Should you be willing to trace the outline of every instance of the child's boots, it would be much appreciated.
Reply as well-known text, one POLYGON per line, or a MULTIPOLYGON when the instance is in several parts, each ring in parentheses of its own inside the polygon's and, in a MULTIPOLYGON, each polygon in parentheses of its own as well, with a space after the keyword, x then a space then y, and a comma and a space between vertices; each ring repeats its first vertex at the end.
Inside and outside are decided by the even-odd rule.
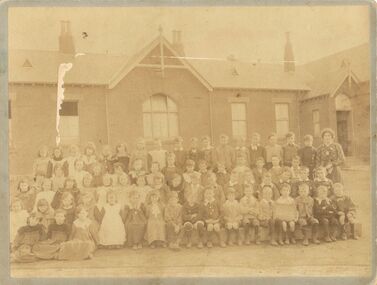
POLYGON ((359 238, 356 232, 355 228, 355 224, 353 222, 351 225, 351 235, 354 240, 358 240, 359 238))
POLYGON ((320 244, 320 241, 318 239, 318 234, 319 226, 318 224, 314 224, 312 230, 312 242, 315 244, 320 244))

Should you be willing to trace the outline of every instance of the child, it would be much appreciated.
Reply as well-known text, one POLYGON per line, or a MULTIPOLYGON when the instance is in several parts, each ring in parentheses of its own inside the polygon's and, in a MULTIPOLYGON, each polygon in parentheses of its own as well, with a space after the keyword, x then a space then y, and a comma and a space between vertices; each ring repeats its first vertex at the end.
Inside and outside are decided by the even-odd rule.
POLYGON ((258 133, 253 133, 251 137, 251 143, 249 149, 250 157, 249 162, 250 160, 250 168, 252 168, 256 167, 257 163, 257 161, 259 158, 263 158, 263 161, 266 161, 266 149, 262 146, 260 144, 260 134, 258 133))
POLYGON ((68 157, 65 158, 66 166, 67 164, 67 169, 68 171, 67 176, 73 176, 75 172, 75 163, 76 159, 80 159, 81 156, 80 151, 78 146, 73 144, 74 145, 70 145, 69 149, 69 153, 68 157))
POLYGON ((262 183, 263 177, 263 175, 268 171, 264 168, 265 162, 263 157, 258 157, 255 162, 255 166, 252 171, 255 180, 255 184, 259 185, 260 184, 262 183))
POLYGON ((114 165, 115 161, 112 150, 110 146, 111 145, 103 145, 102 150, 102 154, 99 160, 99 161, 101 164, 101 170, 102 168, 105 173, 113 174, 114 171, 113 167, 113 163, 114 165))
POLYGON ((51 209, 50 205, 46 199, 41 199, 37 201, 35 209, 36 216, 39 220, 39 222, 44 228, 46 232, 48 228, 51 223, 53 222, 54 218, 54 211, 55 210, 51 209))
POLYGON ((258 217, 260 226, 269 228, 270 240, 270 244, 274 246, 277 246, 276 238, 275 233, 276 233, 275 226, 275 220, 274 213, 275 203, 272 199, 273 195, 273 191, 271 187, 267 185, 262 188, 261 195, 261 199, 259 203, 259 213, 258 217))
POLYGON ((169 152, 168 154, 167 152, 167 164, 165 168, 163 169, 162 170, 162 174, 164 175, 167 185, 170 186, 173 178, 175 175, 181 173, 181 169, 176 166, 176 157, 174 153, 173 152, 169 152))
POLYGON ((215 162, 218 163, 224 163, 225 166, 228 171, 230 171, 233 169, 235 162, 235 150, 228 144, 229 140, 228 136, 224 134, 223 134, 221 135, 220 136, 220 144, 215 150, 215 162))
POLYGON ((115 150, 114 163, 121 163, 121 164, 123 167, 123 171, 126 173, 130 172, 129 171, 129 167, 130 157, 127 149, 127 145, 123 143, 121 143, 116 146, 115 150))
POLYGON ((101 163, 97 162, 96 162, 92 164, 91 169, 92 179, 92 183, 94 187, 98 187, 102 186, 102 177, 104 172, 103 171, 103 166, 101 163))
POLYGON ((273 133, 268 136, 268 143, 265 148, 266 152, 266 169, 269 170, 270 170, 273 165, 272 162, 272 158, 273 156, 277 156, 280 164, 280 162, 283 156, 283 152, 282 147, 278 144, 277 143, 277 135, 274 133, 273 133))
POLYGON ((333 201, 328 198, 328 187, 322 185, 317 188, 317 197, 314 199, 313 212, 314 217, 318 220, 320 225, 323 227, 324 235, 324 240, 327 242, 336 241, 336 229, 338 225, 337 214, 337 209, 336 205, 333 201))
POLYGON ((11 245, 13 243, 16 236, 18 230, 22 227, 27 225, 27 219, 29 215, 28 213, 23 207, 21 200, 17 199, 14 199, 11 204, 10 219, 10 241, 11 245))
POLYGON ((281 175, 283 171, 283 169, 280 165, 280 159, 277 155, 273 155, 271 158, 271 165, 272 165, 269 170, 272 176, 272 182, 275 184, 277 184, 279 181, 281 175))
POLYGON ((182 210, 183 230, 183 234, 187 239, 186 248, 190 248, 192 244, 192 234, 193 230, 197 230, 199 239, 197 247, 199 248, 203 248, 203 243, 204 231, 205 231, 203 218, 200 204, 196 202, 196 197, 191 194, 187 196, 186 202, 183 205, 182 210))
POLYGON ((224 189, 225 193, 227 192, 229 188, 233 188, 235 191, 235 196, 237 201, 238 201, 243 197, 244 193, 244 185, 240 183, 239 182, 239 176, 238 172, 234 171, 232 171, 230 175, 229 182, 225 185, 224 189))
MULTIPOLYGON (((56 193, 52 189, 52 183, 51 179, 47 178, 45 178, 42 183, 42 188, 40 192, 36 195, 35 201, 35 205, 42 199, 46 200, 48 203, 49 207, 52 206, 52 202, 56 193)), ((36 207, 36 205, 34 208, 35 211, 36 207)))
MULTIPOLYGON (((53 150, 52 155, 50 160, 51 164, 51 170, 52 170, 58 165, 63 168, 64 175, 67 176, 68 174, 68 165, 63 156, 63 153, 61 147, 55 147, 53 150)), ((49 179, 51 176, 50 174, 49 179)))
POLYGON ((175 250, 179 249, 180 236, 182 225, 182 206, 178 202, 178 196, 176 192, 171 192, 169 196, 168 202, 165 208, 164 217, 165 217, 167 232, 167 239, 169 243, 169 248, 175 250))
POLYGON ((286 135, 286 144, 282 149, 282 155, 283 165, 286 166, 291 167, 292 165, 292 161, 293 157, 297 156, 299 147, 295 143, 295 134, 292 132, 288 132, 286 135))
POLYGON ((259 219, 258 221, 259 213, 259 204, 253 194, 253 189, 251 185, 245 187, 244 193, 244 197, 240 201, 240 210, 242 214, 242 223, 244 228, 245 242, 246 246, 250 244, 250 230, 254 230, 255 243, 260 245, 259 232, 259 219))
POLYGON ((162 169, 166 167, 166 159, 167 151, 162 148, 162 143, 160 139, 155 139, 154 142, 154 149, 148 152, 151 157, 151 162, 158 162, 160 167, 160 169, 162 169))
POLYGON ((162 172, 160 170, 160 166, 159 162, 155 161, 154 160, 151 164, 150 174, 146 175, 147 184, 151 187, 153 187, 154 180, 154 176, 157 175, 162 175, 162 172))
POLYGON ((300 157, 297 155, 292 158, 292 165, 290 169, 291 169, 291 182, 294 183, 300 180, 300 174, 301 170, 300 161, 300 157))
POLYGON ((93 179, 91 174, 89 173, 87 173, 83 178, 83 182, 81 187, 79 189, 80 193, 80 197, 87 194, 87 193, 94 194, 95 192, 95 188, 92 183, 92 179, 93 179))
POLYGON ((216 172, 217 183, 224 188, 225 185, 229 182, 230 176, 226 169, 224 164, 222 163, 217 163, 217 168, 215 174, 216 172))
POLYGON ((184 185, 182 175, 178 173, 175 173, 172 178, 169 188, 170 192, 174 192, 177 193, 179 201, 179 203, 183 204, 184 202, 184 185))
POLYGON ((104 174, 102 178, 102 182, 103 186, 96 188, 96 198, 97 202, 96 206, 99 211, 102 211, 102 209, 107 202, 107 193, 112 190, 113 190, 113 180, 111 175, 109 174, 104 174))
POLYGON ((76 210, 76 205, 74 201, 73 195, 69 192, 64 192, 61 198, 61 202, 59 208, 57 209, 61 209, 65 211, 66 223, 70 226, 71 226, 75 218, 76 210))
POLYGON ((129 173, 131 184, 135 184, 138 177, 141 176, 145 176, 146 174, 146 172, 143 164, 143 160, 139 158, 135 158, 132 162, 132 168, 129 173))
POLYGON ((202 203, 203 199, 203 193, 204 189, 203 186, 200 185, 200 174, 198 173, 192 173, 190 177, 190 183, 186 183, 186 185, 184 187, 184 197, 186 202, 189 196, 193 196, 194 201, 197 203, 202 203))
POLYGON ((176 164, 176 165, 182 172, 185 168, 185 166, 187 158, 187 152, 184 150, 183 145, 183 138, 181 137, 177 137, 174 141, 174 148, 173 152, 175 156, 176 164))
POLYGON ((42 241, 37 243, 33 248, 33 254, 40 259, 48 260, 49 259, 54 259, 58 258, 58 251, 59 253, 61 243, 65 242, 68 240, 70 233, 70 228, 65 222, 65 214, 64 210, 56 210, 54 218, 54 222, 49 225, 47 233, 47 240, 42 241))
POLYGON ((130 165, 133 166, 133 167, 135 171, 135 167, 134 162, 137 160, 141 160, 141 168, 146 171, 150 170, 150 166, 152 159, 150 155, 147 151, 145 146, 145 142, 143 138, 139 138, 138 140, 137 138, 135 150, 131 153, 130 161, 130 165))
POLYGON ((281 188, 281 196, 275 202, 275 208, 274 215, 278 228, 278 243, 281 245, 286 244, 290 244, 290 242, 295 245, 296 241, 294 236, 295 228, 295 224, 298 218, 298 213, 296 207, 295 201, 290 195, 290 184, 283 184, 281 188), (285 240, 283 243, 283 239, 285 240))
POLYGON ((76 213, 78 218, 74 221, 69 239, 69 241, 62 243, 60 249, 58 256, 58 260, 78 260, 89 259, 93 258, 93 254, 96 248, 95 243, 95 235, 92 231, 92 221, 88 218, 88 214, 83 206, 78 206, 76 213))
POLYGON ((54 173, 51 179, 52 183, 52 190, 55 192, 64 187, 65 180, 66 178, 64 175, 64 171, 61 165, 57 164, 59 165, 55 165, 53 173, 54 173))
POLYGON ((57 209, 60 205, 62 200, 62 195, 67 192, 73 195, 75 205, 76 204, 77 204, 80 198, 80 191, 77 187, 76 182, 73 178, 67 178, 65 182, 64 187, 56 192, 54 194, 53 198, 51 202, 51 205, 53 209, 57 209))
POLYGON ((159 192, 155 190, 150 193, 150 202, 147 206, 146 210, 147 218, 147 226, 146 235, 147 241, 151 248, 155 248, 157 245, 161 245, 166 248, 165 239, 165 234, 166 236, 165 230, 164 211, 163 206, 160 201, 159 192))
POLYGON ((208 178, 210 174, 209 169, 208 171, 208 166, 207 161, 203 160, 199 160, 198 165, 198 170, 200 174, 201 181, 201 185, 204 187, 208 186, 208 178))
POLYGON ((328 178, 326 176, 326 172, 327 174, 326 168, 322 167, 318 167, 315 172, 316 174, 316 176, 314 180, 314 189, 315 189, 314 193, 314 197, 317 197, 318 193, 317 192, 318 187, 320 186, 324 186, 327 188, 327 192, 329 196, 329 197, 333 196, 333 185, 332 181, 328 178))
POLYGON ((84 161, 80 158, 81 159, 76 159, 74 165, 74 173, 72 177, 75 179, 77 185, 82 185, 82 182, 83 178, 88 172, 84 170, 84 161))
MULTIPOLYGON (((291 178, 291 171, 289 167, 284 167, 277 183, 276 182, 276 186, 278 189, 280 193, 281 191, 281 189, 284 184, 288 184, 290 186, 292 185, 291 178)), ((291 198, 292 197, 297 197, 297 193, 292 193, 292 191, 290 191, 291 198)))
MULTIPOLYGON (((238 179, 240 184, 244 184, 245 176, 245 175, 248 171, 252 176, 252 172, 251 170, 248 166, 247 162, 244 156, 240 156, 236 158, 236 164, 232 172, 237 172, 239 177, 238 179)), ((254 178, 252 178, 252 184, 254 184, 254 178)))
POLYGON ((94 143, 92 142, 88 142, 84 149, 84 152, 82 157, 83 165, 84 163, 83 169, 88 172, 92 172, 92 168, 95 163, 97 162, 96 151, 96 147, 94 143))
POLYGON ((207 243, 207 247, 210 248, 213 246, 213 239, 216 234, 220 243, 221 247, 225 247, 225 243, 221 240, 220 231, 220 207, 215 199, 213 189, 207 188, 204 192, 203 214, 203 218, 205 222, 207 231, 209 237, 207 243))
POLYGON ((304 238, 302 243, 306 246, 309 245, 309 238, 310 230, 312 230, 312 239, 313 243, 318 244, 320 243, 318 239, 318 229, 319 221, 313 217, 313 210, 314 200, 309 195, 309 187, 307 183, 301 182, 298 187, 299 196, 295 199, 297 207, 298 213, 298 224, 302 230, 304 234, 304 238))
MULTIPOLYGON (((137 178, 136 185, 133 185, 134 189, 139 192, 141 198, 140 198, 142 203, 145 204, 149 203, 150 192, 151 192, 153 188, 152 188, 148 185, 146 185, 146 180, 145 176, 140 176, 137 178)), ((154 182, 153 183, 154 185, 154 182)))
POLYGON ((153 189, 159 193, 160 202, 165 205, 166 204, 168 199, 169 193, 170 192, 168 187, 164 182, 164 177, 161 173, 160 175, 155 175, 154 178, 154 185, 153 189))
POLYGON ((233 234, 234 232, 237 237, 238 245, 242 245, 242 242, 239 230, 240 224, 242 219, 242 215, 241 211, 240 204, 236 199, 235 201, 235 190, 231 188, 229 188, 227 194, 227 199, 223 205, 222 206, 222 212, 226 230, 227 230, 228 234, 228 245, 232 246, 233 245, 233 241, 232 232, 233 234))
POLYGON ((124 170, 124 165, 120 162, 116 162, 114 163, 113 164, 113 168, 114 172, 112 176, 113 176, 114 186, 118 186, 119 178, 121 176, 127 173, 124 170))
POLYGON ((114 191, 107 191, 107 202, 103 208, 103 215, 101 220, 101 224, 99 232, 99 241, 101 245, 107 248, 122 248, 125 241, 126 236, 125 229, 122 218, 123 213, 120 211, 122 210, 121 206, 117 201, 116 195, 114 191))
POLYGON ((347 237, 345 227, 347 223, 350 224, 351 230, 351 237, 357 241, 358 237, 355 230, 356 214, 356 207, 350 197, 344 194, 344 189, 342 183, 336 183, 333 185, 334 191, 334 195, 333 199, 335 202, 337 208, 337 212, 339 223, 341 227, 341 238, 346 241, 347 237))
POLYGON ((35 202, 36 194, 33 188, 30 187, 26 179, 23 179, 19 181, 17 189, 17 194, 16 192, 15 198, 19 199, 21 201, 23 209, 30 213, 32 210, 34 206, 35 202))
POLYGON ((209 137, 208 136, 204 136, 201 140, 201 144, 202 146, 200 152, 200 159, 205 161, 208 167, 211 169, 214 167, 215 156, 215 152, 213 147, 211 146, 211 142, 209 137))
POLYGON ((140 193, 135 190, 131 190, 129 197, 129 203, 125 206, 124 211, 124 218, 123 218, 125 226, 127 237, 127 242, 129 246, 131 246, 134 250, 142 248, 142 243, 145 232, 147 220, 145 213, 145 209, 140 197, 140 193))
POLYGON ((314 183, 313 181, 309 179, 309 170, 306 166, 302 166, 299 173, 299 179, 293 183, 292 184, 292 193, 298 193, 298 189, 300 184, 304 183, 308 185, 309 194, 308 195, 312 197, 313 197, 314 189, 314 183))
POLYGON ((305 135, 303 140, 304 142, 304 147, 303 147, 298 150, 298 154, 300 158, 302 165, 308 167, 309 171, 309 175, 310 179, 313 179, 313 173, 316 163, 316 150, 313 146, 313 137, 310 135, 305 135))
POLYGON ((259 200, 262 198, 262 191, 265 186, 269 186, 272 190, 272 198, 275 202, 280 196, 280 193, 278 189, 274 183, 272 181, 272 176, 270 172, 266 172, 263 176, 262 182, 259 186, 258 184, 255 192, 256 196, 259 200))
POLYGON ((212 172, 210 172, 210 174, 208 177, 208 187, 212 189, 214 192, 214 196, 219 205, 223 205, 223 204, 225 201, 225 196, 224 192, 223 187, 218 184, 217 183, 217 179, 216 175, 212 172))
POLYGON ((117 197, 118 201, 118 202, 123 209, 125 205, 129 203, 129 195, 132 188, 130 184, 129 178, 127 174, 125 173, 124 173, 118 177, 118 182, 117 187, 114 188, 115 193, 117 197))
POLYGON ((243 157, 243 158, 245 162, 245 166, 250 167, 250 155, 249 148, 246 147, 246 138, 241 136, 242 137, 237 137, 235 140, 235 146, 236 144, 235 151, 235 157, 243 157))
POLYGON ((46 177, 50 178, 52 175, 52 164, 50 160, 51 160, 48 153, 48 149, 47 146, 41 146, 41 147, 38 152, 38 156, 35 160, 33 164, 33 177, 35 177, 38 173, 46 177))
POLYGON ((186 162, 186 170, 183 174, 183 178, 186 183, 191 183, 191 174, 195 173, 196 175, 200 175, 200 173, 194 170, 195 168, 195 161, 188 159, 186 162))
POLYGON ((190 148, 188 152, 187 151, 187 156, 186 165, 187 167, 187 160, 191 160, 194 161, 195 165, 195 170, 197 170, 198 162, 200 158, 200 152, 198 148, 198 140, 196 137, 192 137, 190 141, 190 148))
POLYGON ((16 262, 31 262, 36 261, 36 257, 33 252, 33 247, 40 241, 45 239, 46 234, 42 225, 40 224, 38 219, 35 213, 31 213, 27 219, 27 224, 19 229, 13 243, 12 248, 12 260, 16 262))

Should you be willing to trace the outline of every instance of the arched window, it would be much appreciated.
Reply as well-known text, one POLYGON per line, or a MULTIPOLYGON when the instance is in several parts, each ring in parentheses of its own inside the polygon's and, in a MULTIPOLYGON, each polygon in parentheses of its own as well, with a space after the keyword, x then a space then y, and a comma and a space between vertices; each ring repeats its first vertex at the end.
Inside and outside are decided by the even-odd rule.
POLYGON ((148 138, 169 138, 178 136, 178 112, 176 104, 167 96, 162 94, 156 94, 148 98, 143 104, 143 114, 144 136, 148 138))

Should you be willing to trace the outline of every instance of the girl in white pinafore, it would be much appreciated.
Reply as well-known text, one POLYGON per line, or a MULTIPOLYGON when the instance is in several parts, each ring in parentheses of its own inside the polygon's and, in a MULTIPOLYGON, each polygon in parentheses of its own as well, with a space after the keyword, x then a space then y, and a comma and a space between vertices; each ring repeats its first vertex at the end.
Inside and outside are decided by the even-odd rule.
POLYGON ((112 248, 121 248, 125 244, 126 238, 125 227, 122 218, 122 209, 121 205, 117 202, 117 198, 114 191, 110 190, 107 194, 107 203, 103 207, 103 216, 99 232, 99 240, 101 245, 105 247, 112 248))

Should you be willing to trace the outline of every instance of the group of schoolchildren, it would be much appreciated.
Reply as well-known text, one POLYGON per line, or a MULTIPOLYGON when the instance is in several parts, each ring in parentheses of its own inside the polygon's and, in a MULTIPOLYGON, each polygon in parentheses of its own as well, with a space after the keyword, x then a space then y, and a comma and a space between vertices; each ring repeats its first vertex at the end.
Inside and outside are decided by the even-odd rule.
POLYGON ((13 260, 17 262, 30 262, 39 259, 73 260, 91 258, 96 248, 117 248, 130 247, 136 250, 146 245, 152 248, 165 246, 177 251, 181 245, 189 248, 195 244, 198 248, 239 244, 262 243, 260 228, 268 228, 270 245, 296 244, 294 231, 298 226, 303 232, 303 245, 308 245, 311 238, 313 244, 319 244, 319 231, 323 232, 323 240, 327 242, 336 241, 337 236, 347 240, 346 226, 350 228, 351 238, 358 239, 355 229, 355 206, 349 196, 345 195, 341 181, 330 181, 327 170, 318 163, 312 136, 306 135, 302 149, 295 142, 295 135, 289 132, 286 137, 287 142, 284 146, 278 145, 276 134, 270 134, 266 147, 260 146, 260 134, 253 133, 250 144, 246 146, 245 139, 237 139, 234 146, 230 146, 228 136, 221 134, 218 146, 213 147, 209 137, 191 138, 188 149, 183 149, 183 138, 175 138, 172 150, 168 151, 163 148, 160 140, 154 140, 153 150, 147 150, 144 139, 139 139, 134 150, 130 154, 125 144, 118 144, 114 150, 106 144, 99 151, 93 143, 88 143, 81 152, 75 144, 69 147, 68 154, 64 156, 61 147, 55 147, 51 151, 46 147, 41 148, 33 165, 33 180, 22 179, 11 194, 11 248, 13 260), (226 238, 219 234, 225 230, 226 238))

